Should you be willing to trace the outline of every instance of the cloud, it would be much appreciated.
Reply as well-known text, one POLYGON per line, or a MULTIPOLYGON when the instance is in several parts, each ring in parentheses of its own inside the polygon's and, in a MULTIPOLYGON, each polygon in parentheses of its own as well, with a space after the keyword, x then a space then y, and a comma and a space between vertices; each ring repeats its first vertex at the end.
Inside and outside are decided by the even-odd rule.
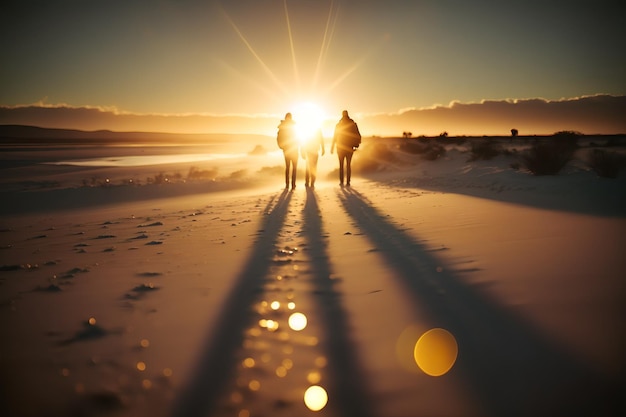
POLYGON ((438 106, 421 109, 408 109, 396 114, 366 117, 359 123, 363 130, 382 135, 398 135, 405 131, 410 131, 415 135, 435 135, 444 131, 456 135, 507 135, 513 127, 523 134, 549 134, 563 130, 572 130, 590 134, 609 134, 626 133, 626 96, 595 95, 552 101, 540 98, 526 99, 484 100, 478 103, 463 103, 455 101, 446 106, 438 106))
POLYGON ((121 111, 114 107, 74 107, 63 104, 53 105, 39 103, 34 105, 18 106, 0 106, 0 124, 11 124, 35 126, 49 128, 74 129, 91 131, 100 130, 156 132, 179 133, 258 133, 263 134, 274 133, 279 120, 279 116, 233 115, 181 114, 140 114, 121 111))
MULTIPOLYGON (((455 101, 446 106, 439 105, 420 109, 405 109, 393 114, 362 115, 356 118, 364 135, 400 136, 403 131, 410 131, 415 135, 436 135, 446 130, 451 135, 508 135, 514 127, 521 135, 548 134, 563 130, 571 130, 589 134, 611 134, 626 133, 626 96, 594 95, 553 101, 540 98, 522 99, 486 100, 476 103, 464 103, 455 101)), ((64 129, 185 133, 238 133, 274 135, 281 115, 221 115, 199 114, 140 114, 125 112, 113 107, 74 107, 64 104, 53 105, 38 103, 30 106, 0 106, 0 124, 15 124, 64 129)))

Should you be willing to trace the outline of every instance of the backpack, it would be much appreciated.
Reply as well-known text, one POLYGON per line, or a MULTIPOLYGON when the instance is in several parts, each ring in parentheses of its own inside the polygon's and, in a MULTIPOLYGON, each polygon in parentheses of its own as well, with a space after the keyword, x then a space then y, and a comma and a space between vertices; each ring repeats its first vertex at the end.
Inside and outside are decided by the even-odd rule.
POLYGON ((346 145, 352 148, 359 148, 361 141, 361 136, 357 124, 353 122, 346 128, 346 145))
POLYGON ((285 149, 286 146, 288 141, 288 134, 285 130, 287 129, 283 129, 279 128, 278 130, 277 139, 277 144, 280 149, 285 149))
POLYGON ((287 124, 281 123, 278 129, 277 138, 277 144, 280 149, 284 150, 292 146, 294 131, 293 126, 287 124))

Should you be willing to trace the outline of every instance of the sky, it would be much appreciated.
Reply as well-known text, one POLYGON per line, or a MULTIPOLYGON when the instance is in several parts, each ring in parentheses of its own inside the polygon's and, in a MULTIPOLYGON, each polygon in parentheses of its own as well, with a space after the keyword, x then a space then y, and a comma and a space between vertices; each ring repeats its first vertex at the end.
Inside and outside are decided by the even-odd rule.
MULTIPOLYGON (((318 104, 329 118, 338 118, 344 108, 363 120, 417 110, 428 111, 438 107, 489 102, 507 103, 540 99, 546 102, 568 101, 597 95, 626 96, 626 18, 620 1, 541 0, 505 1, 479 0, 204 0, 61 0, 53 1, 7 0, 0 7, 0 44, 3 58, 0 67, 0 123, 13 123, 12 110, 23 108, 89 109, 126 117, 125 127, 132 129, 129 115, 147 121, 149 115, 181 121, 190 116, 206 116, 205 131, 216 117, 265 118, 272 125, 299 102, 308 101, 318 104)), ((447 129, 462 132, 463 126, 452 123, 447 129)), ((372 133, 387 133, 372 125, 372 133)), ((26 122, 43 125, 35 117, 26 122)), ((83 124, 97 129, 108 126, 83 124)), ((155 129, 163 127, 154 119, 155 129)))

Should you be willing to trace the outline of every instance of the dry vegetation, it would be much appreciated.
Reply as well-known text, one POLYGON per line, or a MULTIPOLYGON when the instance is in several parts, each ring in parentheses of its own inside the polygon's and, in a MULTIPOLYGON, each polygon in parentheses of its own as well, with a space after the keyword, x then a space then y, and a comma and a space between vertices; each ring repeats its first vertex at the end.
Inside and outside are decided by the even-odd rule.
POLYGON ((580 159, 588 169, 593 170, 599 177, 616 178, 626 165, 626 136, 587 136, 571 131, 562 131, 550 136, 472 137, 450 137, 446 136, 410 138, 406 136, 402 138, 370 138, 364 141, 355 160, 355 172, 369 173, 394 169, 402 166, 418 164, 422 161, 435 161, 445 157, 450 150, 454 149, 467 155, 467 162, 490 160, 499 156, 510 158, 510 168, 526 170, 530 174, 538 176, 547 175, 557 175, 576 158, 580 159))

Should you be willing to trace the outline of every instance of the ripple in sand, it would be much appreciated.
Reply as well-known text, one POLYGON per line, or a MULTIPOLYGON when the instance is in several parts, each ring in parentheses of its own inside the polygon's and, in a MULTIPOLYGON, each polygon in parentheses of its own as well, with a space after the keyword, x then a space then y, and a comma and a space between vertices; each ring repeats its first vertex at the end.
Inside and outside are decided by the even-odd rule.
POLYGON ((161 241, 149 241, 151 242, 147 242, 146 245, 160 245, 164 243, 161 241))
POLYGON ((156 272, 148 271, 146 272, 138 273, 137 275, 145 277, 155 277, 164 275, 160 272, 156 272))
POLYGON ((158 221, 156 222, 155 222, 147 224, 141 224, 136 227, 143 228, 148 227, 163 226, 163 223, 159 221, 158 221))
POLYGON ((148 239, 148 235, 144 233, 141 233, 136 236, 129 239, 130 240, 148 239))
POLYGON ((141 284, 137 286, 132 289, 133 292, 147 292, 154 291, 159 289, 161 288, 156 286, 152 283, 147 283, 149 284, 141 284))
POLYGON ((89 272, 89 269, 85 268, 82 268, 76 267, 69 270, 58 278, 64 279, 73 278, 77 275, 76 274, 89 272))

